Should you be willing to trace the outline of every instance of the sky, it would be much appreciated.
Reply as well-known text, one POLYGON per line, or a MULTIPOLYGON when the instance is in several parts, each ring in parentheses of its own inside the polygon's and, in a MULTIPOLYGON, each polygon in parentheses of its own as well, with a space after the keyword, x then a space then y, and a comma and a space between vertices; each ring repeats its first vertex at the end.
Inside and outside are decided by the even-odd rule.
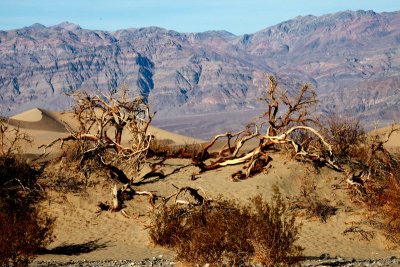
POLYGON ((293 18, 299 15, 320 15, 347 10, 373 10, 377 12, 400 11, 400 0, 267 0, 111 0, 0 0, 0 30, 17 29, 37 23, 50 26, 66 21, 80 25, 82 28, 112 31, 120 29, 156 26, 180 32, 201 32, 209 30, 226 30, 235 34, 253 33, 268 27, 293 18))

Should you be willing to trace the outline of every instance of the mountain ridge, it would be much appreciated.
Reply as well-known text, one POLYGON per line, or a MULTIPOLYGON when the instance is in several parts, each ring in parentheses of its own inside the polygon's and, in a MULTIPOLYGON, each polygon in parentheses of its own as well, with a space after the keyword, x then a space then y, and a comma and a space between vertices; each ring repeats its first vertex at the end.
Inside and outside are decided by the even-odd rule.
POLYGON ((225 31, 207 31, 199 33, 182 33, 157 27, 121 29, 113 32, 83 29, 78 25, 69 22, 47 27, 37 23, 21 29, 0 32, 0 112, 7 114, 19 112, 37 106, 49 109, 65 109, 72 103, 63 93, 83 89, 102 92, 114 91, 124 83, 133 95, 141 94, 162 117, 177 114, 197 114, 224 111, 250 110, 261 106, 257 100, 261 95, 266 82, 265 75, 273 74, 291 90, 302 82, 312 84, 316 89, 320 101, 319 110, 325 113, 335 112, 355 116, 370 124, 377 120, 385 122, 397 117, 400 113, 398 106, 400 82, 400 11, 377 13, 373 11, 345 11, 321 16, 300 16, 251 34, 235 35, 225 31))

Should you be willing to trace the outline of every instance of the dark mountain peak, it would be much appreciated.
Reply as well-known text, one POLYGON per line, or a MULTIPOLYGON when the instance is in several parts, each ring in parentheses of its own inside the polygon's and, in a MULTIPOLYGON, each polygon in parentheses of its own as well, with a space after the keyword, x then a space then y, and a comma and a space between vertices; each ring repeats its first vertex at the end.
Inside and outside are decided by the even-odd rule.
POLYGON ((66 30, 71 31, 81 30, 82 29, 79 25, 66 21, 65 21, 53 26, 50 28, 57 29, 62 29, 66 30))
POLYGON ((379 14, 372 10, 358 10, 353 13, 356 13, 358 15, 364 15, 375 16, 379 14))
POLYGON ((368 11, 363 10, 359 10, 355 11, 351 10, 345 10, 347 11, 336 12, 338 13, 327 14, 320 17, 321 18, 325 20, 339 20, 337 21, 346 20, 352 20, 362 18, 369 18, 378 16, 380 15, 372 10, 366 10, 368 11))
POLYGON ((208 30, 210 31, 205 31, 197 34, 211 35, 209 36, 217 36, 232 37, 237 36, 232 33, 225 30, 208 30))
POLYGON ((164 28, 152 26, 148 27, 145 27, 137 29, 133 31, 135 35, 137 35, 141 37, 152 36, 177 36, 181 35, 180 33, 175 31, 166 29, 164 28))
POLYGON ((146 39, 159 40, 163 39, 164 37, 169 38, 178 38, 182 39, 185 34, 159 27, 151 26, 152 27, 135 28, 131 28, 127 29, 119 30, 111 34, 115 36, 118 40, 123 41, 131 41, 138 38, 144 40, 146 39))
POLYGON ((29 28, 37 30, 45 29, 47 27, 39 23, 35 23, 33 24, 32 25, 27 28, 29 28))
POLYGON ((209 30, 211 31, 207 31, 196 33, 189 33, 188 36, 193 40, 202 41, 206 41, 210 39, 216 39, 214 38, 221 39, 227 41, 231 40, 237 37, 237 36, 227 31, 223 30, 209 30))
POLYGON ((164 32, 168 31, 167 29, 160 27, 154 26, 151 26, 147 27, 142 27, 138 29, 137 30, 141 32, 164 32))
POLYGON ((299 16, 262 30, 254 34, 256 40, 260 38, 267 38, 274 36, 275 39, 304 37, 308 35, 315 35, 316 33, 323 34, 325 39, 330 37, 325 33, 334 31, 339 36, 347 34, 350 31, 356 31, 361 33, 365 30, 370 31, 386 31, 387 24, 394 23, 392 17, 396 18, 396 13, 377 13, 371 10, 366 11, 362 10, 354 11, 349 10, 320 16, 307 15, 309 16, 299 16))

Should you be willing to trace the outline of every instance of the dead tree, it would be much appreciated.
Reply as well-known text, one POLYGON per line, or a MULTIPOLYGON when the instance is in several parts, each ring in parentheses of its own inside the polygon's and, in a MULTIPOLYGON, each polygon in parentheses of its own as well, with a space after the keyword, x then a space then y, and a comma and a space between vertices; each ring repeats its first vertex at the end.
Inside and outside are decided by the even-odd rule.
POLYGON ((139 97, 132 100, 128 99, 127 91, 123 90, 120 94, 114 93, 107 95, 90 95, 84 92, 77 93, 72 95, 76 100, 76 105, 74 109, 74 116, 78 126, 74 127, 65 123, 69 135, 63 138, 60 138, 43 147, 45 155, 47 149, 55 144, 60 143, 62 149, 66 141, 75 141, 78 145, 80 152, 80 157, 79 164, 83 167, 87 168, 88 162, 94 160, 96 164, 110 171, 120 184, 118 190, 116 185, 112 187, 113 204, 111 206, 111 210, 119 210, 122 206, 117 196, 127 192, 131 194, 145 194, 152 196, 151 192, 139 192, 134 190, 131 185, 135 177, 145 164, 147 153, 149 149, 152 136, 147 133, 148 128, 153 118, 154 114, 150 113, 148 105, 139 97))
POLYGON ((143 165, 151 142, 152 136, 147 133, 148 128, 154 115, 149 112, 149 108, 140 97, 133 100, 127 99, 127 92, 124 90, 120 95, 116 94, 104 95, 90 95, 84 92, 71 95, 76 98, 76 105, 74 109, 74 114, 79 126, 75 129, 66 123, 66 127, 70 135, 66 137, 58 139, 47 145, 43 146, 44 150, 43 155, 47 149, 60 141, 62 148, 65 141, 74 140, 80 144, 82 151, 82 158, 96 156, 103 165, 113 171, 124 180, 129 179, 119 172, 113 167, 113 163, 117 163, 122 160, 129 163, 135 171, 139 171, 143 165))
POLYGON ((205 171, 219 168, 224 166, 233 165, 244 163, 245 173, 240 174, 245 178, 247 178, 263 169, 271 159, 269 153, 277 145, 289 144, 293 149, 296 157, 306 159, 325 164, 339 171, 340 167, 334 162, 332 148, 318 131, 308 125, 315 121, 312 116, 312 110, 315 106, 317 102, 315 93, 311 86, 307 85, 302 86, 297 95, 290 97, 288 93, 280 89, 276 80, 271 75, 269 78, 269 88, 262 99, 267 105, 266 111, 260 118, 258 123, 244 130, 234 134, 229 132, 215 136, 202 150, 193 160, 194 165, 198 166, 201 171, 205 171), (314 135, 318 145, 314 147, 310 146, 306 149, 301 143, 295 140, 294 133, 304 131, 314 135), (258 140, 258 145, 248 152, 244 153, 240 153, 245 143, 253 139, 258 140), (225 145, 221 148, 219 152, 211 153, 208 151, 215 143, 219 139, 226 139, 225 145))
POLYGON ((289 92, 283 90, 278 86, 278 82, 273 76, 269 76, 269 87, 267 91, 261 99, 266 103, 267 107, 266 112, 262 115, 261 119, 267 122, 269 126, 268 135, 273 136, 293 125, 307 125, 311 123, 315 123, 315 120, 311 112, 315 111, 315 107, 317 103, 316 94, 312 87, 307 84, 303 85, 296 95, 290 98, 289 92))

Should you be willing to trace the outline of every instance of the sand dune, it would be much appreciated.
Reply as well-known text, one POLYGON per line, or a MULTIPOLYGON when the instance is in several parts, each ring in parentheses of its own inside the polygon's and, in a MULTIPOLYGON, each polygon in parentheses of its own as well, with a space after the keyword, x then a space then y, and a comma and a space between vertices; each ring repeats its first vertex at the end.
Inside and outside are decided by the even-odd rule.
MULTIPOLYGON (((345 235, 346 230, 355 225, 370 231, 372 226, 366 224, 365 215, 362 210, 349 200, 344 173, 339 173, 325 167, 317 172, 311 165, 297 162, 285 153, 271 152, 273 160, 270 168, 263 173, 247 180, 232 182, 231 174, 241 169, 241 165, 231 166, 200 174, 198 168, 191 165, 191 161, 186 159, 170 159, 165 162, 162 171, 166 177, 158 181, 146 183, 136 189, 141 190, 149 190, 163 196, 169 195, 177 189, 173 186, 183 186, 202 187, 211 199, 222 195, 226 198, 232 198, 242 202, 248 201, 249 197, 260 195, 268 199, 272 194, 272 186, 278 185, 282 193, 290 201, 299 194, 302 181, 309 179, 314 180, 319 197, 329 199, 330 203, 338 208, 337 214, 323 223, 314 218, 299 216, 303 225, 298 243, 305 248, 304 255, 309 256, 318 256, 325 253, 335 256, 363 258, 385 258, 392 255, 398 255, 399 250, 388 250, 382 234, 378 232, 371 241, 364 240, 355 234, 345 235), (196 174, 196 180, 191 179, 193 174, 196 174)), ((152 209, 145 197, 135 197, 132 201, 126 202, 126 211, 130 218, 126 218, 120 213, 104 212, 96 214, 97 202, 110 200, 110 189, 105 183, 95 184, 85 192, 79 193, 58 193, 49 189, 50 198, 46 204, 46 209, 57 218, 55 230, 56 239, 48 249, 52 249, 62 246, 92 244, 94 249, 74 255, 54 254, 40 255, 37 260, 55 260, 59 261, 78 260, 127 259, 139 260, 148 257, 155 257, 162 254, 172 259, 174 252, 153 246, 149 240, 147 227, 152 209)), ((58 113, 40 109, 33 109, 11 117, 9 123, 14 127, 18 126, 35 140, 33 144, 23 148, 25 153, 33 155, 41 154, 41 150, 36 147, 49 143, 53 140, 68 135, 63 123, 74 126, 72 113, 58 113)), ((173 145, 181 145, 199 143, 204 141, 177 134, 150 126, 149 132, 161 140, 166 140, 173 145)), ((390 141, 389 146, 399 146, 400 134, 395 133, 390 141)), ((54 166, 54 174, 64 172, 65 164, 61 161, 54 166)), ((104 177, 95 177, 100 181, 107 181, 104 177)))
POLYGON ((62 122, 58 118, 57 113, 41 109, 35 108, 37 109, 32 109, 22 113, 12 116, 9 120, 9 124, 23 128, 29 130, 36 130, 58 132, 65 132, 65 128, 62 122))
MULTIPOLYGON (((345 235, 344 232, 353 226, 357 226, 369 232, 372 228, 366 223, 365 216, 361 209, 348 200, 346 186, 342 174, 323 167, 319 173, 313 172, 308 164, 298 163, 286 155, 280 153, 272 155, 274 159, 270 169, 266 172, 249 179, 238 182, 233 182, 230 177, 233 172, 239 170, 242 166, 232 166, 198 175, 196 180, 191 179, 192 173, 198 173, 198 169, 190 164, 190 160, 172 159, 166 161, 163 170, 167 177, 156 182, 148 183, 138 187, 137 190, 149 190, 163 196, 167 196, 176 191, 175 187, 189 186, 203 189, 209 197, 214 199, 221 196, 243 202, 247 202, 252 196, 261 195, 267 199, 271 198, 273 185, 278 186, 285 197, 290 201, 295 196, 300 194, 300 188, 301 180, 305 178, 314 179, 319 197, 329 199, 330 203, 338 208, 337 214, 328 219, 326 223, 321 222, 315 218, 300 215, 298 221, 302 223, 298 244, 305 248, 304 255, 311 257, 317 257, 323 254, 354 258, 386 258, 393 255, 398 255, 399 250, 388 250, 382 235, 378 231, 372 240, 368 241, 356 234, 345 235), (337 190, 339 186, 345 190, 337 190)), ((56 240, 48 249, 54 249, 60 246, 79 244, 93 242, 98 245, 98 249, 77 255, 50 254, 39 256, 37 260, 77 261, 88 260, 123 259, 139 260, 148 257, 156 257, 161 254, 165 257, 172 258, 174 253, 159 247, 154 247, 149 239, 146 227, 153 210, 145 197, 135 197, 132 201, 126 202, 125 210, 130 218, 123 217, 121 213, 104 212, 96 214, 96 202, 111 199, 108 188, 100 184, 81 194, 54 194, 48 208, 52 214, 58 218, 55 232, 56 240)))
MULTIPOLYGON (((389 139, 389 140, 385 145, 387 148, 392 149, 398 149, 400 146, 400 131, 395 131, 397 132, 393 132, 389 139)), ((380 134, 385 136, 389 133, 392 128, 391 124, 390 126, 383 127, 372 131, 371 132, 370 134, 373 135, 380 134)), ((396 124, 392 127, 394 127, 394 129, 400 129, 400 124, 396 124)))
POLYGON ((171 144, 176 145, 187 145, 200 143, 204 143, 206 141, 198 139, 171 132, 158 128, 150 126, 148 130, 148 133, 155 136, 157 139, 170 141, 171 144))
MULTIPOLYGON (((32 144, 27 144, 22 147, 22 151, 30 157, 41 154, 44 151, 38 147, 50 143, 54 140, 64 137, 68 135, 65 125, 67 124, 73 127, 78 127, 72 113, 64 113, 54 112, 42 109, 35 108, 13 116, 8 119, 8 124, 13 127, 19 127, 21 131, 27 133, 33 140, 32 144)), ((149 134, 154 135, 159 140, 164 140, 173 145, 183 145, 203 142, 205 141, 201 140, 170 132, 153 127, 149 127, 149 134)))

